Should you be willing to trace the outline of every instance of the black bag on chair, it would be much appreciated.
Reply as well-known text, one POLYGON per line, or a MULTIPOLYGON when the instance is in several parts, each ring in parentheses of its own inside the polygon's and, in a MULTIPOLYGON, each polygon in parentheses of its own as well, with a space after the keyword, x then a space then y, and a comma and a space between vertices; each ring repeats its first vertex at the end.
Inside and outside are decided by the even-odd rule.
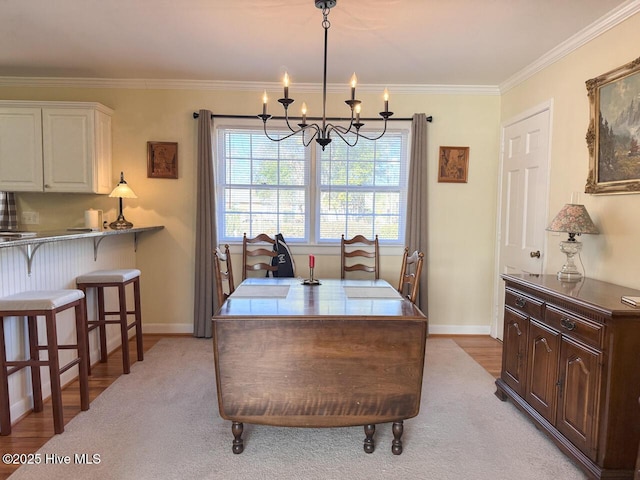
POLYGON ((289 248, 284 239, 283 235, 279 233, 275 237, 276 242, 273 248, 278 254, 272 260, 271 265, 278 267, 277 271, 272 272, 274 277, 295 277, 295 264, 289 248))

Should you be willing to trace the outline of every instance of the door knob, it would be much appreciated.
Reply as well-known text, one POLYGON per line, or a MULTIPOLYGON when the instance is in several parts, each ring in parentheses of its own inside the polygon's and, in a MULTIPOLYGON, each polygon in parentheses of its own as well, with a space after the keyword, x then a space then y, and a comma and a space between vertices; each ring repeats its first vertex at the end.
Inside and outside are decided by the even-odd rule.
POLYGON ((534 252, 535 251, 530 252, 530 257, 534 258, 540 258, 541 254, 539 250, 534 252))

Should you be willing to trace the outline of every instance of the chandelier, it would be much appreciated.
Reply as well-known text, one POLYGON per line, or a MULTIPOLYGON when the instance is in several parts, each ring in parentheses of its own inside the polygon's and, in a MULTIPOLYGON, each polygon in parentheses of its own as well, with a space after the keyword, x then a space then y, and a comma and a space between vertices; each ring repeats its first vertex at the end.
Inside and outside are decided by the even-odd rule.
POLYGON ((320 123, 307 123, 307 109, 306 102, 302 104, 300 121, 295 129, 291 124, 288 109, 295 99, 289 97, 289 75, 285 72, 284 78, 284 98, 277 99, 284 109, 286 125, 291 132, 284 136, 278 138, 270 136, 267 130, 267 121, 273 116, 266 113, 268 98, 265 90, 263 97, 263 112, 257 116, 263 120, 264 133, 270 140, 278 142, 298 134, 302 134, 302 142, 306 148, 314 139, 324 149, 332 140, 331 136, 333 132, 350 147, 356 146, 359 138, 370 140, 376 140, 382 137, 386 131, 388 118, 394 114, 388 111, 388 90, 384 89, 384 111, 379 113, 384 121, 384 127, 382 133, 376 137, 368 137, 359 132, 364 123, 360 122, 361 101, 356 99, 355 94, 357 79, 355 72, 351 79, 351 98, 344 101, 352 111, 349 126, 337 125, 327 122, 326 111, 327 69, 327 43, 330 24, 328 17, 331 8, 335 7, 338 0, 314 0, 316 7, 322 10, 323 19, 322 24, 324 31, 324 62, 322 115, 320 123))

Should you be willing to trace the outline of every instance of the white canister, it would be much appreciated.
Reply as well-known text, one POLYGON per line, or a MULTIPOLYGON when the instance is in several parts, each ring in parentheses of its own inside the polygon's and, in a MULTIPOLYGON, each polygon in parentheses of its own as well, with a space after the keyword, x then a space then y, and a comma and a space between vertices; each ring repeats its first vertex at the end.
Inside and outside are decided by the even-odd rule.
POLYGON ((89 209, 84 212, 84 223, 86 228, 90 228, 93 230, 101 230, 103 225, 103 211, 101 210, 89 209))

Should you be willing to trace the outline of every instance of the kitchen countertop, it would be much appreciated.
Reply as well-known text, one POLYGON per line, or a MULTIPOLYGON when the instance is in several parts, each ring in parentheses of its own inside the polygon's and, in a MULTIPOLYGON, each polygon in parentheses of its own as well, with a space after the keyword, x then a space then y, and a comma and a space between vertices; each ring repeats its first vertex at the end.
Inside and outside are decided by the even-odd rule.
POLYGON ((107 229, 98 231, 72 230, 57 230, 36 232, 36 236, 14 237, 4 237, 0 236, 0 248, 4 248, 25 245, 30 245, 54 242, 80 239, 104 237, 109 235, 134 234, 150 231, 156 231, 164 228, 164 226, 134 226, 133 228, 120 230, 107 229))

